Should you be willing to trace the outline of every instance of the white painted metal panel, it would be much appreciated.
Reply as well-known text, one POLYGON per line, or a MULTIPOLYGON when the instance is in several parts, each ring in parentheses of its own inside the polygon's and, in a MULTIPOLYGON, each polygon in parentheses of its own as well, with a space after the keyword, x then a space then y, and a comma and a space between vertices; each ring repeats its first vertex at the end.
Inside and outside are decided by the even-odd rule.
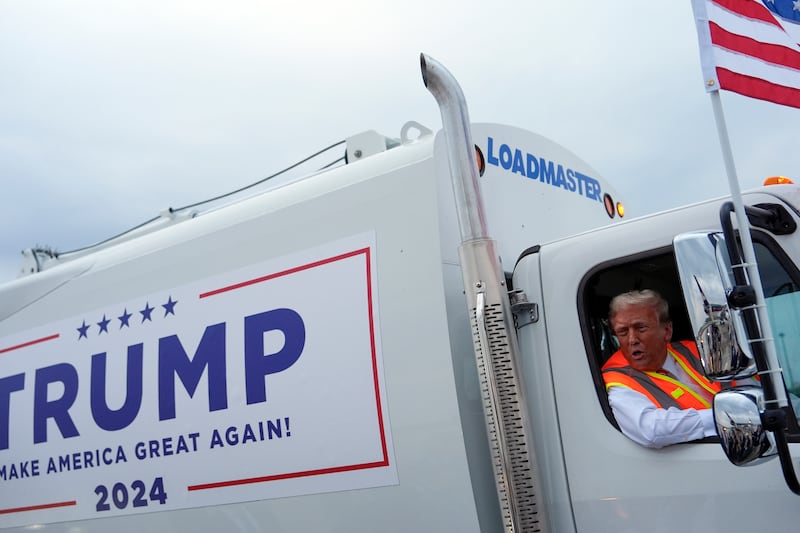
MULTIPOLYGON (((95 254, 92 269, 23 308, 0 324, 0 337, 10 336, 35 324, 48 323, 100 309, 109 302, 124 302, 234 270, 240 267, 295 254, 367 232, 375 235, 375 277, 387 419, 398 481, 397 485, 289 497, 244 503, 205 502, 201 508, 42 525, 45 531, 236 531, 479 531, 479 525, 457 403, 445 304, 434 171, 429 147, 422 143, 403 152, 399 150, 366 159, 349 168, 329 172, 321 179, 307 180, 240 203, 234 208, 216 211, 95 254)), ((110 465, 96 481, 111 486, 118 481, 110 465)), ((75 493, 79 488, 65 486, 65 498, 95 498, 95 494, 75 493)), ((325 347, 333 358, 349 349, 346 342, 325 347)), ((322 474, 317 479, 320 491, 333 489, 322 474)), ((24 523, 38 524, 37 511, 31 511, 24 523)), ((3 481, 4 490, 15 490, 14 485, 3 481)), ((299 291, 298 296, 311 299, 315 296, 299 291)))

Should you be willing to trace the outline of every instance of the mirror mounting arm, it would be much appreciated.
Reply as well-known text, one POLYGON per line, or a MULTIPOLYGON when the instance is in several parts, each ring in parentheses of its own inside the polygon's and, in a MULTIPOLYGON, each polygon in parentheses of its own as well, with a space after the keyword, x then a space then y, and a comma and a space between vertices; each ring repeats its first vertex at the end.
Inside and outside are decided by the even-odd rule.
POLYGON ((736 285, 727 296, 727 300, 730 306, 734 308, 739 309, 752 306, 756 304, 756 297, 754 287, 747 285, 736 285))
POLYGON ((800 484, 796 475, 794 467, 791 461, 791 455, 787 441, 785 432, 783 428, 779 428, 774 431, 776 444, 783 474, 786 483, 789 489, 796 495, 800 495, 800 484))
POLYGON ((745 211, 749 221, 753 226, 767 230, 776 235, 785 235, 793 233, 796 229, 797 225, 794 220, 785 207, 779 204, 771 203, 764 203, 751 206, 745 206, 745 211))
MULTIPOLYGON (((748 278, 740 246, 739 240, 733 227, 731 215, 734 211, 734 205, 730 201, 722 204, 720 211, 720 221, 734 277, 735 287, 727 296, 730 304, 741 310, 747 334, 750 339, 761 339, 760 329, 756 312, 752 307, 756 300, 755 291, 748 278), (749 307, 744 305, 738 305, 739 299, 743 302, 752 298, 752 302, 749 307)), ((764 372, 768 370, 767 358, 762 342, 752 344, 752 352, 759 372, 764 372)), ((766 382, 772 380, 771 374, 765 374, 763 383, 768 403, 776 398, 770 397, 772 389, 766 382)))
MULTIPOLYGON (((731 216, 734 211, 734 205, 730 201, 722 204, 720 211, 720 221, 724 236, 736 288, 727 295, 730 305, 741 310, 742 316, 749 339, 762 339, 757 314, 753 306, 756 301, 755 291, 748 278, 738 238, 734 229, 731 216), (751 299, 749 306, 738 304, 751 299)), ((759 372, 762 373, 762 383, 768 405, 775 400, 772 393, 773 389, 772 385, 773 375, 764 372, 769 371, 765 350, 762 342, 755 342, 751 344, 753 357, 759 372)))

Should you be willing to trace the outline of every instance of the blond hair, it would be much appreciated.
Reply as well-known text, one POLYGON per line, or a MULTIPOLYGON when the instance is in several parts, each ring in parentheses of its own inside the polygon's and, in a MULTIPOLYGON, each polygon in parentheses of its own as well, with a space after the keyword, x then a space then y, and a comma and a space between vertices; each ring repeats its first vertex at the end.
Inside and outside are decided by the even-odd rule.
POLYGON ((660 323, 666 323, 671 322, 668 303, 658 292, 650 289, 645 289, 641 290, 634 290, 619 294, 612 299, 609 306, 609 319, 613 320, 614 316, 624 307, 631 306, 650 306, 655 309, 660 323))

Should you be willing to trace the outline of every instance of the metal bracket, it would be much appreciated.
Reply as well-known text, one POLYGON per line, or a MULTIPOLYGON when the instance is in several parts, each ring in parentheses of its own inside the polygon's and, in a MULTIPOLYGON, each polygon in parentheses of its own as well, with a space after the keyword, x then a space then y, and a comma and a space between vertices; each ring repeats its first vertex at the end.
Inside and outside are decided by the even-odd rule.
POLYGON ((511 305, 511 310, 514 315, 515 327, 518 330, 527 325, 538 322, 539 316, 538 304, 534 302, 529 302, 524 291, 519 289, 508 292, 511 305))

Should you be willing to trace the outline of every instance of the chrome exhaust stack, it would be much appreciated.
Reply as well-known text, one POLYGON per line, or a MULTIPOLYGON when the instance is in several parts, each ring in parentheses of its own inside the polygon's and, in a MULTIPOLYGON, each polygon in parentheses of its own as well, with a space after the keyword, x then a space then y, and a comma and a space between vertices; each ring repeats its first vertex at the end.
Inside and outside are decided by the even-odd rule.
POLYGON ((484 210, 479 190, 478 173, 466 102, 462 91, 457 81, 440 63, 424 54, 419 54, 423 81, 426 87, 434 96, 439 106, 443 124, 443 128, 447 143, 448 159, 451 171, 451 180, 456 199, 459 224, 463 241, 488 238, 484 210))
POLYGON ((455 196, 461 239, 459 250, 466 297, 472 324, 473 340, 490 449, 504 529, 508 532, 547 532, 544 510, 537 507, 538 469, 531 439, 531 428, 519 372, 520 356, 508 292, 495 241, 489 238, 478 180, 478 172, 466 103, 461 88, 453 76, 442 65, 424 54, 420 58, 423 81, 439 104, 446 141, 451 181, 455 196))

